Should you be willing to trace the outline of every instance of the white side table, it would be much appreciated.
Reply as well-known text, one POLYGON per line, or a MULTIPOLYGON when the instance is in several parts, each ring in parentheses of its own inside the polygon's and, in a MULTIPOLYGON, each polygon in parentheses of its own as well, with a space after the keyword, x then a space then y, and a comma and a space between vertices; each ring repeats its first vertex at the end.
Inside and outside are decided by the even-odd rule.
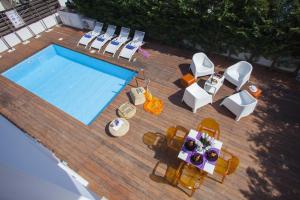
POLYGON ((109 127, 109 131, 113 136, 118 137, 125 135, 129 130, 130 124, 129 126, 129 122, 126 119, 122 118, 118 118, 114 119, 114 120, 110 122, 109 127))
POLYGON ((214 96, 223 84, 225 77, 223 74, 221 77, 220 77, 213 74, 209 78, 205 83, 204 88, 205 91, 213 96, 214 96))

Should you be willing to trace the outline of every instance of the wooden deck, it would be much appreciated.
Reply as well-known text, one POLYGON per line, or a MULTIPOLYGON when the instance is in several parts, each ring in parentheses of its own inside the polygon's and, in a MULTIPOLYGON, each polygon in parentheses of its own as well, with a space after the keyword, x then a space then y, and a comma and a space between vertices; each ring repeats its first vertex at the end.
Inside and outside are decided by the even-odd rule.
MULTIPOLYGON (((236 122, 233 115, 225 108, 218 106, 222 99, 234 92, 233 86, 226 82, 217 94, 212 105, 208 105, 198 110, 194 115, 188 107, 181 103, 183 89, 178 86, 178 80, 188 69, 193 52, 176 49, 154 43, 148 43, 145 47, 151 54, 150 58, 141 62, 144 66, 147 78, 151 79, 150 88, 153 94, 164 101, 165 107, 161 115, 157 117, 144 111, 142 106, 138 106, 136 116, 130 120, 130 131, 124 137, 118 138, 111 137, 107 132, 107 124, 116 117, 116 108, 124 102, 128 101, 128 92, 132 86, 127 86, 117 97, 90 126, 86 126, 70 116, 19 86, 0 76, 0 113, 46 146, 54 151, 59 158, 68 162, 69 166, 90 182, 89 188, 100 196, 105 196, 112 200, 135 199, 200 199, 204 200, 245 199, 296 199, 300 194, 300 179, 299 175, 300 167, 299 154, 300 112, 300 93, 299 84, 286 74, 271 71, 255 65, 251 80, 263 89, 263 95, 254 114, 236 122), (197 123, 206 117, 213 117, 221 124, 221 140, 226 148, 238 156, 241 162, 236 173, 226 178, 223 185, 210 179, 206 179, 203 186, 191 198, 178 188, 170 186, 151 176, 151 172, 158 160, 168 164, 168 159, 175 159, 159 149, 151 150, 143 142, 143 135, 149 132, 164 134, 168 127, 176 125, 181 125, 189 129, 196 128, 197 123)), ((42 34, 40 39, 32 39, 29 45, 18 45, 15 52, 2 54, 0 72, 4 71, 20 61, 52 43, 57 43, 75 50, 89 54, 87 49, 75 46, 82 32, 66 27, 57 27, 51 32, 42 34), (64 38, 60 42, 57 38, 64 38)), ((130 62, 120 59, 112 58, 108 55, 90 54, 97 57, 111 62, 130 67, 130 62)), ((221 57, 210 55, 214 63, 223 66, 216 70, 223 70, 234 62, 221 57)), ((201 79, 199 84, 203 84, 205 79, 201 79)), ((140 80, 141 85, 145 84, 140 80)))

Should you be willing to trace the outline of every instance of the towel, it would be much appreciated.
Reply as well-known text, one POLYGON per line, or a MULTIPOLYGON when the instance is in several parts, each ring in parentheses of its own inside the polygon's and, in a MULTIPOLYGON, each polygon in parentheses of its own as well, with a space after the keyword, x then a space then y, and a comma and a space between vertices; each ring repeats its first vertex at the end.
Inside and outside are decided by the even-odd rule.
POLYGON ((101 42, 103 42, 105 39, 101 37, 98 37, 97 40, 101 42))
POLYGON ((84 37, 87 38, 91 38, 92 36, 88 34, 85 34, 84 37))
POLYGON ((131 50, 135 48, 136 48, 136 47, 129 44, 125 47, 131 50))
POLYGON ((119 45, 119 42, 117 41, 112 41, 111 44, 115 45, 119 45))

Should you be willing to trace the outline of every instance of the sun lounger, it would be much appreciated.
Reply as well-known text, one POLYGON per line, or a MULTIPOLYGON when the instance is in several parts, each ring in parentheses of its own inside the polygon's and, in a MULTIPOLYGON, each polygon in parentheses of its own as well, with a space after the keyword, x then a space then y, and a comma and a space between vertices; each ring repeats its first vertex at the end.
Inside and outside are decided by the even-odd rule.
POLYGON ((41 22, 42 21, 38 21, 38 22, 33 23, 28 26, 33 33, 35 34, 35 38, 41 37, 40 36, 39 34, 43 32, 44 30, 45 32, 45 28, 41 22))
POLYGON ((135 52, 137 51, 139 47, 141 47, 144 43, 143 41, 145 33, 146 32, 136 31, 135 32, 133 40, 126 44, 121 51, 119 55, 119 57, 127 58, 130 61, 135 52))
POLYGON ((84 34, 80 40, 78 41, 77 46, 82 45, 84 45, 86 49, 87 47, 87 45, 96 37, 101 34, 102 29, 103 27, 103 23, 97 22, 94 28, 94 30, 84 34))
POLYGON ((1 37, 0 40, 0 53, 1 53, 9 49, 9 48, 2 39, 1 37))
POLYGON ((11 51, 14 51, 15 49, 13 47, 21 43, 21 41, 19 37, 13 32, 14 33, 11 33, 7 35, 6 35, 3 37, 6 42, 11 48, 10 52, 11 51))
POLYGON ((118 49, 125 43, 129 40, 128 35, 129 37, 130 29, 128 28, 122 27, 120 33, 118 37, 114 39, 108 44, 103 53, 104 54, 106 52, 113 54, 113 56, 114 56, 118 49))
POLYGON ((23 42, 23 44, 27 44, 31 41, 28 40, 34 36, 30 30, 26 27, 24 27, 16 31, 17 35, 20 37, 23 42))
POLYGON ((116 31, 116 26, 112 25, 109 25, 105 33, 103 34, 102 34, 95 39, 91 45, 90 48, 91 50, 91 48, 98 49, 98 53, 100 51, 103 46, 104 45, 110 40, 114 37, 115 29, 116 31))
POLYGON ((47 29, 46 32, 48 32, 52 30, 51 28, 57 25, 57 21, 55 15, 51 15, 49 16, 48 16, 42 19, 42 20, 44 24, 47 29))

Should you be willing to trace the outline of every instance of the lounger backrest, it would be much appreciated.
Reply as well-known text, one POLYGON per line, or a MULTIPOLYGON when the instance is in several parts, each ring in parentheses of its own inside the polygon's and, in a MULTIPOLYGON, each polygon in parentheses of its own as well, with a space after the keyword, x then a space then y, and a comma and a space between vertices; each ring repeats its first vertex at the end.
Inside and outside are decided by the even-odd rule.
POLYGON ((115 32, 116 28, 117 27, 113 25, 109 25, 106 32, 106 35, 111 36, 113 36, 115 32))
POLYGON ((1 53, 7 50, 9 48, 7 46, 1 38, 0 39, 0 53, 1 53))
POLYGON ((18 36, 14 33, 11 33, 3 37, 4 39, 10 47, 13 47, 20 43, 21 43, 21 41, 18 36))
POLYGON ((27 27, 24 27, 16 31, 17 35, 23 40, 21 41, 25 41, 33 37, 33 35, 27 27))
POLYGON ((103 23, 100 22, 96 22, 95 26, 93 30, 94 35, 95 34, 98 34, 98 36, 101 32, 103 27, 103 23))
POLYGON ((28 26, 32 32, 36 35, 40 34, 41 32, 45 31, 45 28, 40 21, 33 23, 28 26))
POLYGON ((51 28, 56 25, 57 25, 57 22, 54 15, 51 15, 42 19, 47 28, 51 28))
POLYGON ((126 38, 127 39, 129 35, 130 31, 130 29, 125 27, 122 27, 120 33, 119 37, 122 38, 126 38))
POLYGON ((144 38, 145 32, 140 31, 136 30, 134 36, 133 41, 135 41, 142 42, 144 38))

